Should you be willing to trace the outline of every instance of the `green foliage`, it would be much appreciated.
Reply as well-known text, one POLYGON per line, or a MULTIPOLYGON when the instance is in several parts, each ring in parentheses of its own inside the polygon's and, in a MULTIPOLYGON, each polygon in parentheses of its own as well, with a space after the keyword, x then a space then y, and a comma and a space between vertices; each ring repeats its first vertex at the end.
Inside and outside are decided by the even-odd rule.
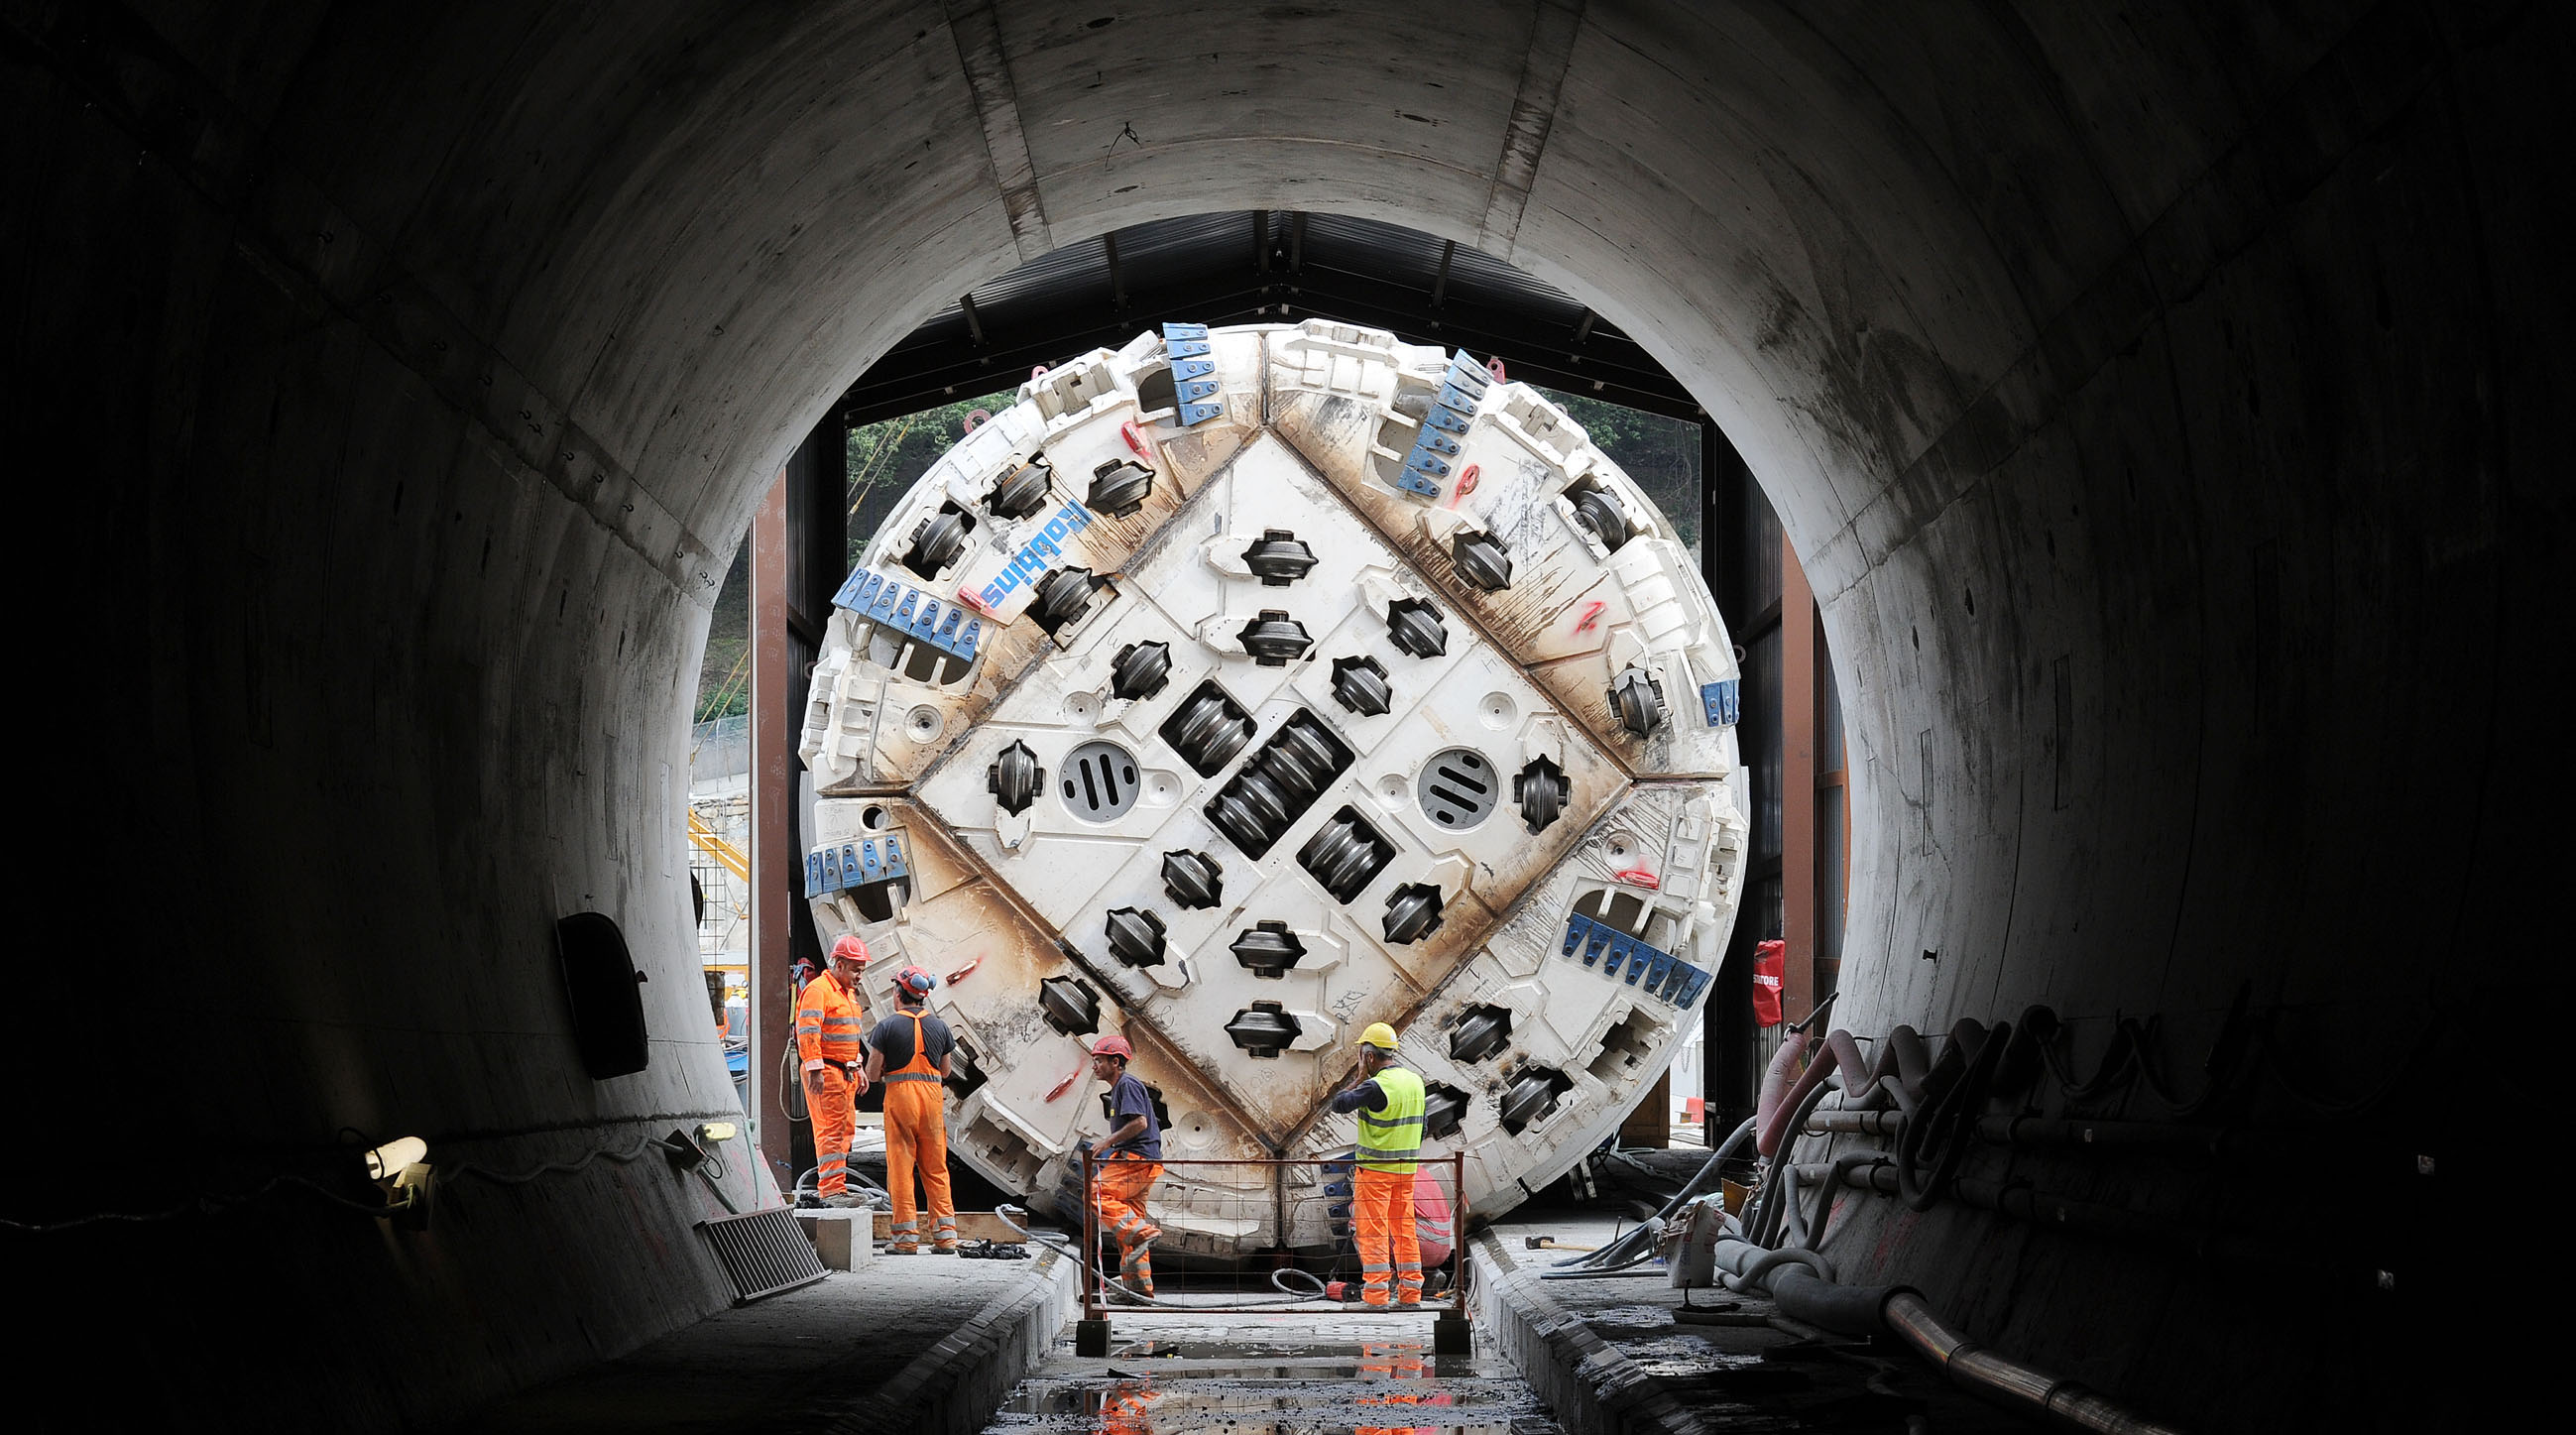
POLYGON ((1655 502, 1681 543, 1689 547, 1697 542, 1702 507, 1700 433, 1698 425, 1570 393, 1543 388, 1539 390, 1585 430, 1595 446, 1638 483, 1641 489, 1655 502))
POLYGON ((748 712, 748 625, 743 625, 730 635, 712 630, 702 663, 693 722, 703 722, 748 712))
POLYGON ((964 437, 966 419, 977 410, 997 414, 1014 402, 1015 390, 1005 390, 849 430, 846 440, 848 562, 855 567, 866 544, 900 499, 929 466, 964 437))

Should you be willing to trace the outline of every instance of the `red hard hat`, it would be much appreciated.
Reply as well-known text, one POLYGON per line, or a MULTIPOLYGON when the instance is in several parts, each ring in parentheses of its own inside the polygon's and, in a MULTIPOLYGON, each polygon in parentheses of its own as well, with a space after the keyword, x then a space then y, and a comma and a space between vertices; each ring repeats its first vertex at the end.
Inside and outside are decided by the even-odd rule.
POLYGON ((869 951, 864 941, 855 934, 845 934, 838 938, 830 952, 833 960, 852 960, 864 966, 869 960, 869 951))
POLYGON ((929 972, 917 966, 908 965, 897 971, 895 979, 899 987, 918 995, 925 995, 936 986, 936 978, 929 972))
POLYGON ((1113 1034, 1100 1038, 1091 1049, 1090 1054, 1094 1056, 1113 1056, 1132 1059, 1133 1052, 1129 1043, 1121 1036, 1113 1034))

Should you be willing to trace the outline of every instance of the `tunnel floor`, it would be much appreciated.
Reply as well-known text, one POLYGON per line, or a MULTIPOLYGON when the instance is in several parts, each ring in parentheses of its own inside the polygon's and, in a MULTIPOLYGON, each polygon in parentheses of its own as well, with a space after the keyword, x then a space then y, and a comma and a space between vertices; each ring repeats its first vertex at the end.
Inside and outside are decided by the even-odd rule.
MULTIPOLYGON (((1835 1432, 2013 1432, 2039 1428, 1960 1392, 1907 1351, 1827 1335, 1780 1319, 1766 1299, 1667 1287, 1659 1267, 1633 1275, 1537 1283, 1564 1252, 1528 1249, 1534 1237, 1568 1248, 1605 1244, 1620 1227, 1593 1209, 1532 1209, 1474 1238, 1477 1279, 1498 1291, 1502 1309, 1478 1318, 1470 1355, 1434 1356, 1431 1314, 1382 1316, 1315 1306, 1283 1311, 1220 1310, 1249 1293, 1211 1291, 1209 1278, 1164 1280, 1166 1309, 1114 1308, 1109 1355, 1078 1357, 1071 1322, 1042 1351, 1023 1345, 1001 1372, 1027 1371, 1006 1393, 989 1370, 974 1373, 987 1434, 1088 1431, 1109 1435, 1322 1435, 1396 1429, 1455 1435, 1551 1435, 1590 1427, 1835 1432), (1547 1332, 1560 1352, 1570 1331, 1585 1339, 1549 1402, 1505 1353, 1512 1322, 1547 1332)), ((954 1337, 1072 1297, 1071 1274, 1034 1263, 878 1257, 818 1284, 722 1313, 592 1370, 500 1401, 451 1430, 486 1435, 619 1431, 685 1435, 931 1429, 929 1408, 902 1382, 906 1372, 982 1358, 951 1349, 954 1337)))
MULTIPOLYGON (((1472 1355, 1440 1358, 1430 1352, 1430 1318, 1321 1311, 1113 1310, 1111 1354, 1104 1358, 1078 1358, 1070 1330, 1006 1400, 985 1433, 1098 1431, 1103 1435, 1324 1435, 1392 1429, 1455 1435, 1550 1435, 1567 1428, 1836 1432, 1938 1431, 1953 1435, 1998 1435, 2042 1428, 1954 1389, 1909 1351, 1825 1334, 1780 1319, 1767 1299, 1670 1288, 1658 1264, 1633 1275, 1544 1283, 1551 1309, 1525 1312, 1541 1326, 1578 1326, 1604 1347, 1585 1359, 1567 1408, 1552 1409, 1504 1354, 1492 1322, 1478 1323, 1472 1355)), ((1562 1251, 1529 1251, 1527 1240, 1544 1236, 1568 1247, 1605 1245, 1622 1227, 1595 1209, 1524 1210, 1477 1241, 1481 1277, 1498 1265, 1531 1277, 1566 1257, 1562 1251)), ((1225 1301, 1240 1296, 1195 1295, 1167 1279, 1166 1303, 1225 1301)))
POLYGON ((1068 1334, 1045 1362, 1011 1393, 987 1433, 1100 1431, 1105 1435, 1182 1435, 1182 1431, 1249 1435, 1402 1429, 1460 1435, 1555 1435, 1560 1428, 1500 1354, 1483 1342, 1469 1356, 1433 1356, 1427 1319, 1308 1313, 1280 1314, 1176 1311, 1118 1312, 1110 1356, 1078 1358, 1068 1334))

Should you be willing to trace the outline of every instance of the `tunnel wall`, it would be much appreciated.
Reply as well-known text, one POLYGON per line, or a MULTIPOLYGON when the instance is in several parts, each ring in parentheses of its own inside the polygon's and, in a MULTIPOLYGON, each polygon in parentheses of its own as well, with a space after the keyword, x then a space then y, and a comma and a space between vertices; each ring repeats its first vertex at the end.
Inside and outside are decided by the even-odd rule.
MULTIPOLYGON (((15 425, 48 497, 33 528, 84 582, 58 635, 71 758, 46 779, 82 853, 152 852, 158 881, 77 863, 65 906, 81 996, 32 1051, 71 1114, 58 1149, 10 1155, 11 1216, 149 1208, 325 1159, 339 1129, 416 1132, 491 1175, 574 1159, 730 1100, 694 974, 680 833, 686 706, 713 585, 760 492, 839 387, 946 298, 1049 248, 1160 216, 1263 207, 1357 213, 1476 244, 1584 298, 1688 380, 1771 494, 1825 604, 1854 751, 1852 903, 1838 1022, 1867 1035, 2053 1005, 2088 1058, 2117 1014, 2161 1016, 2181 1070, 2244 989, 2325 1087, 2349 1090, 2412 1055, 2442 994, 2432 954, 2476 953, 2509 982, 2548 835, 2521 781, 2566 644, 2553 568, 2568 527, 2543 427, 2563 390, 2564 280, 2539 238, 2565 23, 2549 6, 1880 7, 1559 3, 1258 9, 1199 35, 1197 7, 873 4, 376 7, 15 4, 5 19, 15 425), (583 908, 615 914, 645 967, 653 1065, 603 1083, 580 1074, 547 944, 553 918, 583 908)), ((65 1353, 102 1352, 145 1286, 193 1314, 135 1336, 203 1392, 180 1422, 427 1420, 716 1309, 725 1287, 686 1229, 705 1201, 655 1163, 594 1160, 573 1176, 455 1185, 450 1221, 405 1238, 285 1192, 222 1215, 40 1238, 72 1304, 65 1353)), ((2327 1387, 2369 1355, 2277 1329, 2343 1300, 2312 1284, 2265 1306, 2181 1265, 1946 1212, 1919 1219, 1861 1203, 1854 1274, 1921 1283, 1971 1328, 2161 1411, 2219 1426, 2327 1387)), ((2446 1140, 2411 1108, 2372 1140, 2446 1140)), ((2215 1188, 2255 1209, 2284 1188, 2226 1176, 2215 1188)))

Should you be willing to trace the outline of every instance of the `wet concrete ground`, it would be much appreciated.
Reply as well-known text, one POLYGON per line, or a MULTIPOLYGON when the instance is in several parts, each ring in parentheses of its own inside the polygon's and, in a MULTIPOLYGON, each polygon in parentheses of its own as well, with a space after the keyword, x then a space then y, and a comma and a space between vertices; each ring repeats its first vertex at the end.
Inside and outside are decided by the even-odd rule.
POLYGON ((1253 1314, 1212 1311, 1116 1311, 1109 1357, 1078 1358, 1068 1333, 1043 1365, 1020 1384, 988 1429, 988 1435, 1034 1435, 1038 1432, 1100 1432, 1104 1435, 1256 1435, 1415 1430, 1449 1435, 1559 1435, 1558 1428, 1515 1372, 1488 1343, 1466 1356, 1434 1357, 1429 1316, 1366 1316, 1319 1307, 1310 1311, 1253 1314))
POLYGON ((755 1429, 779 1435, 940 1430, 1018 1435, 1079 1431, 1113 1435, 1263 1435, 1418 1430, 1450 1435, 1585 1435, 1602 1430, 2000 1433, 2036 1429, 1957 1390, 1908 1350, 1830 1336, 1778 1320, 1768 1300, 1670 1288, 1660 1274, 1538 1282, 1568 1252, 1527 1250, 1534 1234, 1575 1246, 1605 1243, 1614 1225, 1587 1212, 1529 1211, 1475 1240, 1493 1289, 1555 1338, 1537 1357, 1562 1363, 1530 1372, 1557 1403, 1553 1410, 1504 1354, 1506 1317, 1479 1320, 1471 1355, 1434 1357, 1431 1312, 1377 1316, 1317 1303, 1287 1310, 1228 1312, 1207 1307, 1250 1295, 1187 1294, 1185 1281, 1165 1280, 1165 1300, 1189 1309, 1114 1309, 1111 1355, 1090 1360, 1073 1355, 1071 1267, 1053 1263, 894 1259, 704 1321, 596 1369, 495 1403, 455 1429, 485 1435, 605 1431, 700 1435, 755 1429), (1042 1310, 1069 1321, 1054 1342, 997 1350, 966 1338, 1042 1310), (1567 1330, 1584 1336, 1567 1360, 1567 1330))
MULTIPOLYGON (((2042 1429, 1959 1390, 1922 1358, 1894 1341, 1840 1337, 1781 1319, 1770 1300, 1715 1290, 1674 1290, 1658 1263, 1637 1273, 1576 1280, 1523 1280, 1518 1287, 1580 1322, 1615 1358, 1592 1357, 1584 1374, 1597 1387, 1632 1391, 1641 1384, 1671 1398, 1674 1416, 1665 1427, 1714 1431, 1937 1432, 1941 1435, 1998 1435, 2042 1429)), ((1527 1249, 1527 1237, 1550 1237, 1566 1246, 1605 1246, 1623 1226, 1587 1212, 1523 1211, 1495 1229, 1477 1248, 1528 1278, 1560 1267, 1575 1251, 1527 1249)), ((1559 1411, 1570 1428, 1590 1424, 1579 1411, 1559 1411)))

